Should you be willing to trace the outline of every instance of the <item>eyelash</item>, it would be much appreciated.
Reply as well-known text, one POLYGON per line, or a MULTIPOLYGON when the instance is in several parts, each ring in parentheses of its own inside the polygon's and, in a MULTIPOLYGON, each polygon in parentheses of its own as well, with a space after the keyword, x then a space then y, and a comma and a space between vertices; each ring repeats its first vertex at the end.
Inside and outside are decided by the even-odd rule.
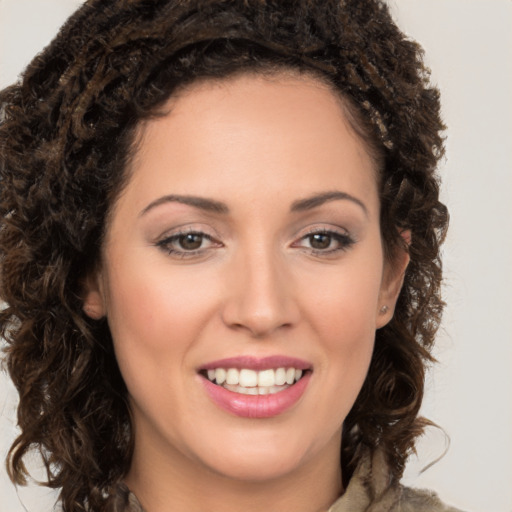
MULTIPOLYGON (((357 242, 350 235, 327 229, 313 229, 299 238, 298 241, 293 243, 291 247, 301 247, 310 251, 310 253, 316 256, 331 256, 347 250, 357 242), (308 248, 298 244, 308 239, 310 240, 315 236, 323 236, 330 237, 330 245, 332 241, 337 242, 338 247, 323 249, 316 249, 312 247, 308 248)), ((196 230, 187 230, 175 233, 157 242, 155 245, 164 251, 169 255, 182 259, 187 258, 192 258, 203 254, 208 248, 200 247, 192 250, 188 250, 184 248, 178 249, 173 248, 173 244, 179 243, 180 239, 187 236, 198 236, 202 245, 205 240, 213 244, 214 247, 221 247, 222 243, 217 241, 210 235, 204 232, 196 230)))
POLYGON ((172 245, 179 242, 181 238, 188 236, 196 236, 201 237, 201 246, 204 240, 208 241, 217 246, 223 245, 219 242, 218 242, 210 235, 201 231, 193 230, 187 230, 185 231, 177 232, 157 242, 156 246, 163 250, 170 255, 181 259, 185 258, 189 258, 200 255, 205 252, 205 248, 199 247, 198 249, 188 250, 183 248, 179 249, 175 249, 172 245))
MULTIPOLYGON (((301 237, 298 241, 303 241, 311 238, 319 235, 329 237, 331 242, 333 241, 337 242, 338 246, 330 249, 317 249, 310 247, 309 249, 314 256, 326 256, 335 255, 341 252, 347 251, 352 246, 356 243, 356 240, 346 233, 343 233, 333 230, 323 228, 321 229, 313 229, 301 237)), ((297 247, 297 241, 292 245, 297 247)))

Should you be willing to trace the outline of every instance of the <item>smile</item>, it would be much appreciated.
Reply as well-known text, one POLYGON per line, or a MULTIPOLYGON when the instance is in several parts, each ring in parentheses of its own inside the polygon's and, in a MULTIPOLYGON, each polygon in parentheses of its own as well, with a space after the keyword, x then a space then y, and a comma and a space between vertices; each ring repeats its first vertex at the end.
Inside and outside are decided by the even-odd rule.
POLYGON ((298 403, 305 392, 311 379, 312 369, 311 364, 298 359, 280 356, 273 356, 262 359, 249 357, 230 358, 210 363, 199 370, 199 375, 205 391, 214 404, 226 411, 237 416, 247 418, 268 418, 280 415, 298 403))
POLYGON ((233 368, 224 369, 226 368, 207 369, 206 374, 208 380, 230 391, 247 395, 261 395, 274 394, 283 391, 300 380, 304 370, 292 367, 287 368, 281 367, 274 369, 269 369, 258 371, 246 368, 241 369, 233 368))

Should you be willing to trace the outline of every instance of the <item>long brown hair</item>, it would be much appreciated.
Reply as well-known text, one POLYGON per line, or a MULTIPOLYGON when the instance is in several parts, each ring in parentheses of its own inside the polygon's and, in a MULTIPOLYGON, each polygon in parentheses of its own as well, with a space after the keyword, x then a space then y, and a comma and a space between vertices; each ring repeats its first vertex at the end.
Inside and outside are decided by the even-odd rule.
POLYGON ((376 333, 375 351, 364 386, 344 425, 342 462, 344 478, 348 480, 364 449, 383 449, 395 480, 400 478, 407 458, 427 421, 417 417, 424 391, 424 374, 442 311, 440 247, 448 223, 447 209, 440 203, 436 167, 444 149, 438 90, 430 85, 420 46, 400 33, 383 2, 375 0, 90 0, 69 19, 53 42, 31 62, 18 83, 0 92, 0 297, 7 305, 0 313, 0 333, 6 339, 6 365, 20 395, 18 421, 21 431, 8 456, 8 468, 13 481, 23 483, 26 472, 22 458, 32 447, 39 450, 47 467, 49 487, 60 487, 64 512, 109 510, 113 490, 129 469, 133 440, 125 386, 116 362, 106 321, 92 321, 82 313, 82 280, 97 262, 109 209, 126 181, 135 130, 140 121, 151 116, 178 89, 200 78, 223 78, 244 71, 270 73, 285 69, 314 74, 339 92, 354 127, 379 162, 382 236, 388 256, 401 244, 400 230, 411 230, 410 262, 392 321, 376 333))

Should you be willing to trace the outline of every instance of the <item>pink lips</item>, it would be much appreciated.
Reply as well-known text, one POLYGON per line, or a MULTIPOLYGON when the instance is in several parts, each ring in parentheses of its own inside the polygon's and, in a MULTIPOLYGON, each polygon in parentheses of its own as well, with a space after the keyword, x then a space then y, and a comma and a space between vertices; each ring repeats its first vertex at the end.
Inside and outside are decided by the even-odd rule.
MULTIPOLYGON (((276 416, 286 411, 298 402, 303 395, 310 381, 311 372, 307 372, 296 383, 277 393, 264 395, 246 395, 230 391, 221 386, 215 384, 201 375, 201 381, 209 397, 219 406, 228 412, 240 417, 251 418, 268 418, 276 416)), ((284 356, 271 356, 265 358, 241 357, 225 359, 212 362, 202 366, 199 370, 205 370, 217 368, 246 368, 256 370, 260 370, 283 367, 287 368, 291 367, 304 370, 311 369, 311 365, 305 361, 284 356)))

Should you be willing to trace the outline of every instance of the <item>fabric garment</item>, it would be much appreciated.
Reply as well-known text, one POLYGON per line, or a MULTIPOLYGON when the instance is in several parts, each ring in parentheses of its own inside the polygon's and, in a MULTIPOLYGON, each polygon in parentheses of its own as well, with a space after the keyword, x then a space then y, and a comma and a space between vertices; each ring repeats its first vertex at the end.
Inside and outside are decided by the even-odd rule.
POLYGON ((414 489, 390 483, 390 471, 381 451, 377 451, 373 457, 367 456, 362 458, 348 485, 345 493, 329 508, 327 512, 461 512, 460 510, 446 505, 431 491, 414 489))
MULTIPOLYGON (((388 467, 381 452, 377 451, 373 457, 367 456, 363 457, 349 483, 345 492, 326 512, 461 512, 460 510, 443 504, 434 492, 429 491, 413 489, 397 485, 390 484, 390 475, 388 467)), ((145 512, 135 495, 125 486, 121 485, 118 490, 114 512, 145 512)))

